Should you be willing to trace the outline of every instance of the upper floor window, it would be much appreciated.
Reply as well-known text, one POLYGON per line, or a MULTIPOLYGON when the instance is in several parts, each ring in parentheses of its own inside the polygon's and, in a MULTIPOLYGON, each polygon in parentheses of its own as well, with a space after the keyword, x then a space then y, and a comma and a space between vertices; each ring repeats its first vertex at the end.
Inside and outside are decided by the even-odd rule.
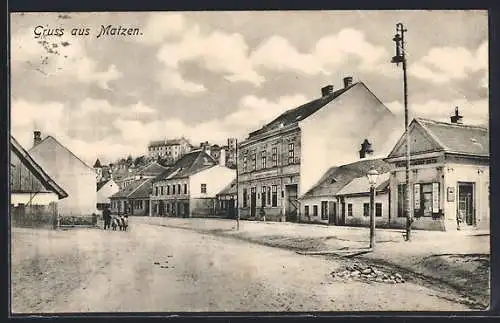
POLYGON ((166 194, 169 195, 170 195, 170 185, 167 185, 166 188, 166 194))
POLYGON ((288 146, 288 162, 289 164, 293 164, 295 159, 295 156, 294 143, 289 143, 288 146))
POLYGON ((265 169, 266 168, 267 168, 266 151, 262 151, 261 154, 261 168, 265 169))
POLYGON ((277 148, 272 148, 272 166, 275 167, 277 166, 278 162, 277 148))
POLYGON ((256 154, 254 151, 252 154, 252 170, 256 170, 256 154))
POLYGON ((155 189, 155 195, 158 196, 158 186, 156 186, 155 189))
POLYGON ((172 194, 175 195, 176 193, 176 186, 175 185, 176 184, 172 185, 172 194))
POLYGON ((201 193, 205 194, 206 192, 207 194, 207 184, 201 184, 201 193))
POLYGON ((161 186, 161 193, 159 194, 163 195, 164 193, 164 186, 161 186))
POLYGON ((243 171, 244 173, 247 169, 247 156, 245 156, 247 155, 243 156, 243 171))
POLYGON ((184 184, 184 194, 188 194, 187 189, 187 184, 184 184))

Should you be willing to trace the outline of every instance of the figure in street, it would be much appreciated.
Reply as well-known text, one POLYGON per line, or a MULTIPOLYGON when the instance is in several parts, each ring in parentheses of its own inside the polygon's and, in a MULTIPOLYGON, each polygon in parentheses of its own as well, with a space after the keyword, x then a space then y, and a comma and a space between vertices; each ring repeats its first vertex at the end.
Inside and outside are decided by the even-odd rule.
POLYGON ((104 227, 105 230, 109 228, 110 228, 111 220, 111 213, 108 207, 106 206, 103 211, 104 227))

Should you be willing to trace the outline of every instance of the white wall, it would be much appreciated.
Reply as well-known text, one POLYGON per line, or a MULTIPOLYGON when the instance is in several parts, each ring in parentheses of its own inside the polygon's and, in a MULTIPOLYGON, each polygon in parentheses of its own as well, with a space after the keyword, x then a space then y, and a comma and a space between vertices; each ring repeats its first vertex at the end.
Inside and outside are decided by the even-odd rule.
MULTIPOLYGON (((308 220, 304 212, 305 206, 308 205, 309 207, 309 214, 311 221, 328 223, 328 218, 323 220, 321 218, 321 203, 322 201, 333 202, 337 202, 337 198, 333 196, 326 196, 324 197, 318 197, 308 198, 300 200, 300 216, 302 220, 308 220), (318 209, 318 213, 317 217, 313 216, 313 206, 316 205, 318 209)), ((327 215, 330 211, 328 208, 328 210, 327 215)), ((338 210, 338 203, 337 205, 337 212, 338 210)))
POLYGON ((59 202, 58 194, 54 193, 36 193, 36 195, 33 193, 11 193, 11 204, 15 205, 20 204, 27 204, 31 200, 30 204, 35 205, 47 205, 53 202, 59 202))
POLYGON ((364 139, 368 139, 372 145, 375 155, 386 156, 394 146, 401 135, 401 128, 393 114, 381 103, 362 85, 358 84, 342 95, 300 123, 301 133, 301 175, 299 196, 308 191, 330 167, 344 164, 359 160, 359 150, 364 139))
POLYGON ((215 198, 218 193, 233 181, 236 177, 236 171, 219 165, 210 168, 193 175, 189 179, 189 188, 190 198, 215 198), (206 184, 207 189, 206 194, 201 193, 201 184, 206 184))
POLYGON ((119 188, 117 184, 112 180, 109 180, 97 193, 97 203, 110 203, 110 201, 109 197, 118 192, 119 188))
POLYGON ((476 219, 478 228, 485 229, 489 229, 490 212, 489 203, 489 193, 488 189, 489 185, 489 166, 477 165, 469 165, 450 163, 446 165, 444 170, 445 192, 448 187, 455 187, 455 198, 454 202, 448 202, 446 198, 444 200, 444 206, 446 217, 446 222, 447 228, 456 228, 456 217, 458 198, 458 182, 471 182, 475 183, 474 188, 475 192, 474 196, 476 212, 476 219))
POLYGON ((58 202, 58 210, 61 215, 66 215, 85 216, 97 212, 96 206, 97 202, 96 181, 96 174, 94 169, 85 164, 77 158, 66 149, 58 144, 53 138, 49 137, 29 151, 30 154, 35 160, 48 174, 52 179, 68 193, 68 197, 58 202))
MULTIPOLYGON (((346 225, 363 225, 367 226, 370 222, 370 216, 364 216, 364 208, 363 204, 370 203, 370 197, 368 196, 345 197, 345 221, 346 225), (348 215, 348 204, 352 204, 353 215, 351 216, 348 215)), ((375 220, 376 225, 379 224, 387 224, 389 219, 389 193, 378 193, 375 197, 375 203, 382 203, 382 217, 376 217, 375 220)))

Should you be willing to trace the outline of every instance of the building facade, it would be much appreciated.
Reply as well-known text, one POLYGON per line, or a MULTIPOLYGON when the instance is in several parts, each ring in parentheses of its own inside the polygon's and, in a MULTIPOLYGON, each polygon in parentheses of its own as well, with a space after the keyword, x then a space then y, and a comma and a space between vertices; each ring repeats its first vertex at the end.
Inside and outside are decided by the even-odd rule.
POLYGON ((217 194, 232 181, 234 180, 236 175, 235 171, 224 166, 221 161, 217 161, 203 150, 197 150, 189 153, 184 156, 171 168, 156 178, 153 184, 153 189, 151 197, 151 215, 156 216, 190 217, 202 216, 215 216, 217 212, 217 194))
POLYGON ((97 210, 96 174, 95 170, 84 162, 53 137, 49 136, 42 140, 40 131, 35 131, 34 136, 34 145, 28 152, 46 172, 52 178, 67 192, 68 197, 58 202, 58 211, 61 216, 76 217, 83 217, 92 216, 97 210))
POLYGON ((115 194, 119 191, 119 187, 112 178, 108 180, 97 183, 97 209, 100 210, 105 210, 103 209, 107 207, 110 208, 111 206, 111 202, 110 197, 115 194))
POLYGON ((352 78, 346 77, 342 89, 334 91, 332 85, 322 88, 321 97, 296 108, 289 110, 260 129, 249 134, 248 138, 238 145, 238 175, 239 181, 238 204, 243 218, 256 218, 262 209, 269 220, 294 221, 299 219, 301 211, 298 199, 311 189, 321 178, 330 167, 351 162, 359 159, 358 145, 368 138, 378 151, 389 151, 401 133, 394 116, 366 86, 363 82, 352 83, 352 78))
MULTIPOLYGON (((482 229, 489 230, 489 137, 487 128, 466 125, 458 123, 453 118, 451 123, 440 122, 418 118, 413 120, 409 127, 411 160, 410 173, 410 182, 411 188, 410 203, 414 220, 412 227, 418 229, 440 230, 445 231, 460 229, 482 229)), ((394 197, 391 201, 391 220, 403 227, 406 223, 406 208, 405 197, 406 191, 405 168, 405 137, 403 136, 385 160, 395 166, 392 173, 390 187, 394 197)))
POLYGON ((169 139, 153 141, 149 143, 148 148, 148 153, 149 157, 156 158, 161 157, 159 158, 169 159, 173 163, 183 156, 185 154, 191 150, 191 145, 187 139, 180 137, 182 138, 169 139))
POLYGON ((149 196, 152 189, 152 178, 143 178, 135 180, 125 187, 121 189, 110 197, 111 205, 111 213, 119 215, 125 214, 130 215, 149 215, 149 196))
MULTIPOLYGON (((313 187, 300 198, 301 206, 301 211, 303 215, 302 220, 306 222, 325 223, 333 225, 345 225, 356 222, 354 219, 354 211, 364 207, 364 205, 369 198, 365 195, 369 187, 365 176, 369 170, 374 169, 381 174, 387 174, 391 169, 391 165, 387 163, 381 158, 373 157, 367 158, 365 157, 355 162, 343 165, 331 167, 313 187)), ((382 185, 377 188, 377 192, 391 194, 384 190, 382 185)), ((376 199, 383 200, 387 197, 380 196, 376 199)), ((383 206, 383 210, 387 212, 388 208, 383 206)), ((382 183, 383 175, 378 182, 382 183)), ((388 186, 388 181, 386 180, 384 185, 388 186)))

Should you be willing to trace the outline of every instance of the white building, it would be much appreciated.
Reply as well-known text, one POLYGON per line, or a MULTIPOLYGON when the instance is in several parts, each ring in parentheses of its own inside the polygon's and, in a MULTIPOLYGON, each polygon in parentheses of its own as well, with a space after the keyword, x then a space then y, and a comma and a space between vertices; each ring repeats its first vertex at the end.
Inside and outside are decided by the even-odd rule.
POLYGON ((97 183, 97 209, 99 210, 103 210, 105 206, 106 207, 110 208, 111 204, 111 202, 110 197, 115 194, 119 191, 119 187, 112 178, 108 180, 97 183))

